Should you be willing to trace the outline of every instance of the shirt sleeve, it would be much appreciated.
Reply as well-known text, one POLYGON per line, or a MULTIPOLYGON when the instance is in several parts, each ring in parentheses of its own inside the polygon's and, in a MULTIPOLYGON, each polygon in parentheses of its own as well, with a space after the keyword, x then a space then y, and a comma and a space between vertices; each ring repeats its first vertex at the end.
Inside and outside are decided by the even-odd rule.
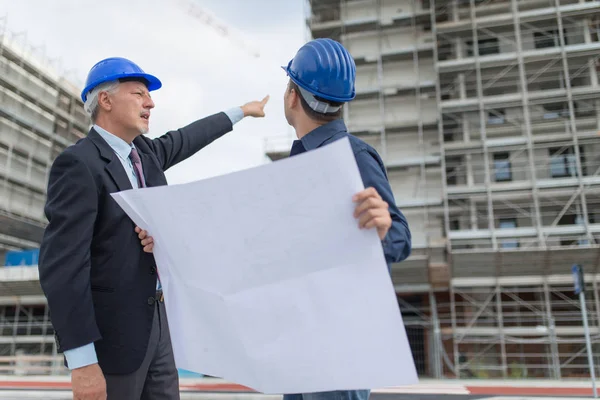
POLYGON ((396 204, 393 193, 386 174, 382 166, 375 157, 366 150, 360 150, 355 156, 357 163, 365 188, 372 187, 377 191, 384 201, 388 203, 392 221, 392 225, 386 236, 382 241, 383 249, 387 263, 395 263, 405 260, 411 254, 411 235, 407 220, 396 204))
POLYGON ((96 352, 93 343, 92 343, 73 349, 64 351, 65 358, 66 356, 68 366, 70 370, 94 364, 98 362, 96 352))
POLYGON ((235 107, 225 111, 225 113, 229 118, 231 121, 233 126, 244 118, 243 110, 239 107, 235 107))

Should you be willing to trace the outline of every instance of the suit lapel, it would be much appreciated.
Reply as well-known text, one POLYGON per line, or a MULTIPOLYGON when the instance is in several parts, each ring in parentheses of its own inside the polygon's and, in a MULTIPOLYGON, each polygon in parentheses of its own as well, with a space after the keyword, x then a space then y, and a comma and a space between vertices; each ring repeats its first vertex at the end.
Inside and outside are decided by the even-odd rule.
POLYGON ((108 173, 114 181, 119 189, 120 190, 127 190, 133 188, 129 179, 121 163, 118 159, 117 155, 113 153, 111 162, 110 160, 105 168, 108 173))
POLYGON ((167 184, 166 178, 164 172, 160 166, 152 149, 147 142, 150 140, 142 136, 138 136, 133 142, 138 151, 142 164, 146 185, 148 187, 162 186, 167 184))
POLYGON ((92 128, 89 133, 88 136, 96 146, 99 149, 101 157, 107 162, 105 169, 117 186, 120 191, 125 190, 132 189, 131 183, 122 165, 117 156, 105 140, 92 128))

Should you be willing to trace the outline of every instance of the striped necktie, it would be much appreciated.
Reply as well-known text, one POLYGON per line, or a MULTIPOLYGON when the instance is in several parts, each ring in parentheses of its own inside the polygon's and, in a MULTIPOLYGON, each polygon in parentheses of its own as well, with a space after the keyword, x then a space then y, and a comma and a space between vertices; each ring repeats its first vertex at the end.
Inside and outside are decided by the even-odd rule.
POLYGON ((138 152, 137 149, 136 149, 132 147, 131 150, 129 157, 133 165, 136 175, 138 183, 138 187, 141 188, 146 187, 143 172, 141 160, 138 152))

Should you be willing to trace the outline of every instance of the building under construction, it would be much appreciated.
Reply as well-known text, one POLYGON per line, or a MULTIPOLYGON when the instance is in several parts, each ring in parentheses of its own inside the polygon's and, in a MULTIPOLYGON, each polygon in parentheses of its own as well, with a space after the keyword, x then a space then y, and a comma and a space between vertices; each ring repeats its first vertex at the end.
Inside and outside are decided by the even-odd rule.
MULTIPOLYGON (((344 117, 350 131, 375 147, 385 161, 397 203, 409 221, 413 237, 413 255, 406 261, 393 266, 392 276, 420 375, 433 377, 558 378, 588 376, 581 308, 573 292, 572 264, 581 264, 586 272, 587 305, 596 364, 600 362, 600 300, 598 294, 598 266, 600 254, 600 94, 598 79, 600 1, 562 0, 310 0, 307 22, 313 38, 328 37, 344 43, 357 63, 356 99, 345 107, 344 117)), ((274 160, 288 155, 279 141, 267 143, 267 154, 274 160)))
MULTIPOLYGON (((43 211, 46 195, 47 174, 52 163, 61 150, 83 137, 90 123, 78 94, 74 87, 56 73, 41 56, 33 54, 32 48, 23 43, 23 34, 15 35, 5 29, 4 21, 0 19, 0 98, 0 264, 5 262, 5 253, 15 250, 33 249, 32 254, 39 246, 46 221, 43 211)), ((32 369, 27 369, 31 373, 46 373, 52 370, 46 367, 59 368, 63 365, 59 357, 52 357, 56 352, 52 328, 40 287, 36 267, 37 257, 22 260, 28 266, 13 266, 0 269, 0 374, 22 372, 21 367, 28 363, 38 364, 32 369), (24 353, 27 358, 17 358, 24 353)))
POLYGON ((45 221, 43 211, 48 171, 52 162, 61 150, 83 137, 89 126, 89 119, 83 110, 81 101, 73 86, 66 82, 46 67, 42 66, 26 47, 17 46, 17 39, 10 40, 9 33, 2 35, 0 43, 0 252, 2 259, 7 250, 38 247, 45 221))

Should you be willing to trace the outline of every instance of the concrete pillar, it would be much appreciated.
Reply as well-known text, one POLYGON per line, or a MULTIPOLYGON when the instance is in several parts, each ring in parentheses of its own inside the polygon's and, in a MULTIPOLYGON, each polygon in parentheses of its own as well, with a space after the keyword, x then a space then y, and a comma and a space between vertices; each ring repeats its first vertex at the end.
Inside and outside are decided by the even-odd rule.
POLYGON ((459 86, 459 91, 461 100, 462 99, 466 99, 466 90, 465 77, 464 73, 460 73, 458 76, 459 86))
POLYGON ((477 216, 477 211, 476 204, 475 200, 471 199, 470 202, 470 219, 471 229, 474 230, 478 229, 477 216))

